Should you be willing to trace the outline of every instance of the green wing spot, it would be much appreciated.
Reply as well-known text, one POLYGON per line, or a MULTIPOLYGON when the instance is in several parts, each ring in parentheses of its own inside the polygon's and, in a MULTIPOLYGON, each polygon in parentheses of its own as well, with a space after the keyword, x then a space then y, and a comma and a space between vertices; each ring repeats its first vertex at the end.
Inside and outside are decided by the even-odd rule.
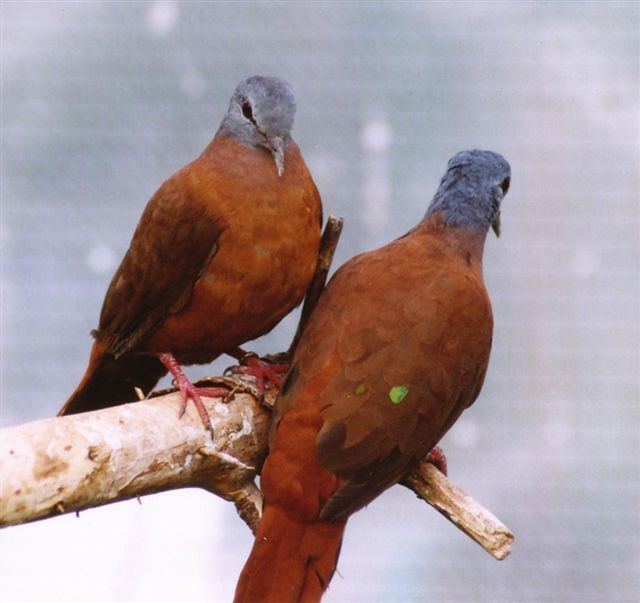
POLYGON ((389 390, 389 397, 393 404, 399 404, 402 402, 409 392, 409 388, 405 385, 395 386, 389 390))
POLYGON ((358 384, 354 391, 356 395, 361 395, 365 394, 368 390, 368 388, 365 383, 361 383, 359 384, 358 384))

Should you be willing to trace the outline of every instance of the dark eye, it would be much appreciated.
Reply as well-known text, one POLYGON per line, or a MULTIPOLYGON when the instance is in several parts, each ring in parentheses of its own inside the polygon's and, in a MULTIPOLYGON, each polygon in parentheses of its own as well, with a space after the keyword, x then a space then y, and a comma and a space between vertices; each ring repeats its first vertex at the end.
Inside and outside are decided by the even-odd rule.
POLYGON ((247 101, 244 101, 241 106, 243 116, 248 120, 254 123, 255 123, 253 115, 252 110, 251 104, 247 101))
POLYGON ((504 179, 500 185, 500 186, 502 190, 503 194, 506 194, 509 189, 510 183, 510 177, 508 177, 504 179))

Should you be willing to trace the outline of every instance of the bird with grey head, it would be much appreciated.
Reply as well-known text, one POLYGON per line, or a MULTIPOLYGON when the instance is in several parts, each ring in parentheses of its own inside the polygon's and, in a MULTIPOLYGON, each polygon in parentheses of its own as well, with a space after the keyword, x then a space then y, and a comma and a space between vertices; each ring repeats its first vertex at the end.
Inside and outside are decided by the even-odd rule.
POLYGON ((437 212, 442 212, 444 221, 453 226, 466 226, 474 228, 492 228, 498 237, 500 233, 500 205, 509 188, 511 172, 509 163, 499 154, 491 151, 475 150, 468 150, 457 153, 449 160, 446 173, 441 180, 438 190, 427 211, 427 215, 437 212))
POLYGON ((296 106, 293 90, 289 83, 282 79, 274 77, 253 76, 241 82, 237 87, 231 99, 228 111, 221 124, 221 130, 232 136, 243 144, 257 148, 263 148, 272 154, 279 177, 284 173, 284 150, 291 138, 290 134, 293 124, 296 106))

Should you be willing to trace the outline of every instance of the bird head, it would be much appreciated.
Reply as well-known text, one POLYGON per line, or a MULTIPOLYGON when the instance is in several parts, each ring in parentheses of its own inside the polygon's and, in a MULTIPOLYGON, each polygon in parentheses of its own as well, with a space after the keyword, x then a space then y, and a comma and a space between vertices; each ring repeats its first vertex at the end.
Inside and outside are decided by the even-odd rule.
POLYGON ((491 151, 471 150, 457 153, 449 160, 446 172, 441 181, 437 192, 426 214, 442 212, 445 222, 454 226, 487 227, 491 226, 497 237, 500 233, 500 205, 509 188, 511 171, 509 163, 499 154, 491 151))
POLYGON ((220 128, 242 143, 247 145, 266 149, 272 154, 279 177, 284 173, 284 148, 290 137, 296 109, 296 103, 292 88, 285 80, 273 77, 253 76, 241 82, 237 87, 231 99, 229 108, 220 128))

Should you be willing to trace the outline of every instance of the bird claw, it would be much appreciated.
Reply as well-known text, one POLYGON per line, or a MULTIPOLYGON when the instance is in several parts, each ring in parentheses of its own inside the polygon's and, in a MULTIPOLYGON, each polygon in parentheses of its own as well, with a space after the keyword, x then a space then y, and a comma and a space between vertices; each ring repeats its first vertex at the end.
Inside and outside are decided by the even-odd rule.
POLYGON ((201 393, 209 397, 227 396, 227 390, 222 388, 196 388, 187 377, 172 354, 167 353, 158 355, 160 360, 172 375, 174 384, 179 390, 181 394, 181 402, 178 417, 182 418, 186 410, 188 400, 191 399, 197 411, 201 421, 206 430, 211 434, 212 440, 214 437, 214 432, 210 417, 205 406, 200 396, 201 393))
POLYGON ((448 470, 447 465, 447 461, 446 456, 444 452, 440 447, 436 446, 429 452, 425 459, 427 463, 428 462, 434 465, 443 475, 447 476, 448 470))
POLYGON ((210 417, 207 410, 202 401, 199 390, 190 382, 184 373, 175 380, 182 397, 178 417, 182 418, 186 410, 188 399, 192 401, 204 426, 210 433, 213 439, 214 433, 210 417))
POLYGON ((249 354, 241 360, 241 364, 226 369, 232 374, 240 374, 253 376, 256 382, 256 387, 259 398, 263 397, 267 383, 271 384, 279 389, 282 385, 284 381, 284 376, 289 369, 289 364, 282 364, 272 363, 265 359, 262 359, 253 354, 249 354))
POLYGON ((222 398, 223 402, 227 402, 234 390, 227 387, 206 387, 196 386, 195 388, 199 395, 209 398, 222 398))

